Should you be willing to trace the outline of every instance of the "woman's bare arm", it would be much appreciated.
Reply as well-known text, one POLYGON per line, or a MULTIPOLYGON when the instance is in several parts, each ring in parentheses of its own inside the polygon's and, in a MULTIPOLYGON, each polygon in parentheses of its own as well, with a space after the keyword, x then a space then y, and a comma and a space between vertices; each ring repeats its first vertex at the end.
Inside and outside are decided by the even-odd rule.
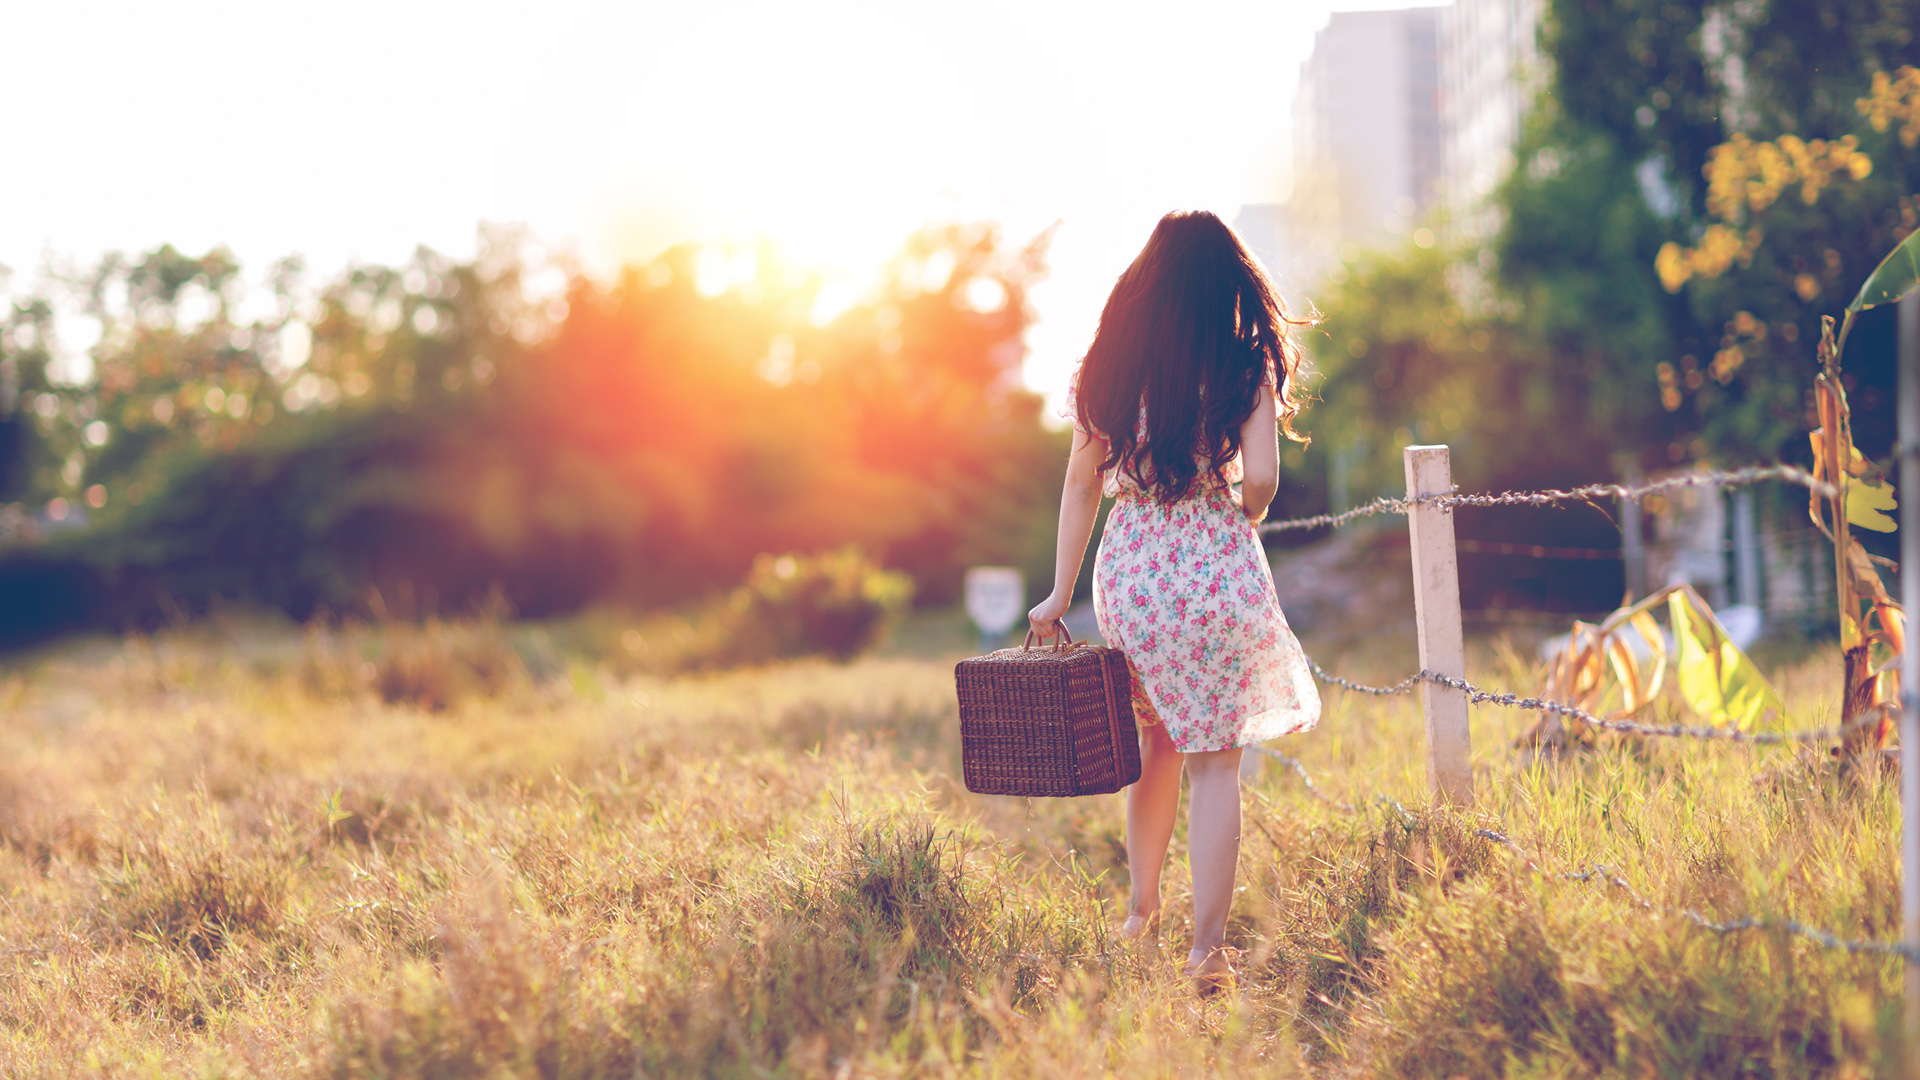
POLYGON ((1098 510, 1101 494, 1100 464, 1108 453, 1107 440, 1077 429, 1063 487, 1058 526, 1054 589, 1048 597, 1030 611, 1030 622, 1034 631, 1043 636, 1054 634, 1054 624, 1069 608, 1098 510))
POLYGON ((1255 410, 1242 427, 1241 440, 1244 476, 1241 491, 1242 508, 1250 520, 1257 522, 1263 519, 1278 490, 1279 464, 1277 406, 1272 386, 1261 386, 1255 410))

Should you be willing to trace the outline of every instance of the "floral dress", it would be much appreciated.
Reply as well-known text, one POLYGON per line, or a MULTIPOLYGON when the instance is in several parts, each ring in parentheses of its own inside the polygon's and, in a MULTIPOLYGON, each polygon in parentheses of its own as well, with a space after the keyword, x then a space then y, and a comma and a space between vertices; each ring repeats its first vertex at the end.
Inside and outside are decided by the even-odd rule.
MULTIPOLYGON (((1108 644, 1123 651, 1132 669, 1135 715, 1142 724, 1163 723, 1177 751, 1198 752, 1234 748, 1313 728, 1320 714, 1320 699, 1301 647, 1283 615, 1266 554, 1231 485, 1242 480, 1242 465, 1237 457, 1218 476, 1203 468, 1192 493, 1173 504, 1159 503, 1116 469, 1103 479, 1105 493, 1115 498, 1094 565, 1094 604, 1098 628, 1108 644)), ((1064 415, 1083 431, 1071 391, 1064 415)))

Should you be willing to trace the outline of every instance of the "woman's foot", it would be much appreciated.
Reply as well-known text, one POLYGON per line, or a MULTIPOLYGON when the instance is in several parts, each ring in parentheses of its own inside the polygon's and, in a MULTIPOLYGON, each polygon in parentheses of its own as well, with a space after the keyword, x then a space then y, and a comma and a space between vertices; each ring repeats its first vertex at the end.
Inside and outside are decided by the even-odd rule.
POLYGON ((1157 936, 1159 925, 1159 914, 1157 910, 1149 913, 1129 913, 1122 925, 1119 935, 1122 940, 1131 942, 1157 936))
POLYGON ((1191 951, 1185 970, 1187 976, 1194 979, 1196 992, 1204 998, 1232 988, 1236 974, 1231 963, 1230 949, 1222 946, 1211 949, 1195 949, 1191 951))

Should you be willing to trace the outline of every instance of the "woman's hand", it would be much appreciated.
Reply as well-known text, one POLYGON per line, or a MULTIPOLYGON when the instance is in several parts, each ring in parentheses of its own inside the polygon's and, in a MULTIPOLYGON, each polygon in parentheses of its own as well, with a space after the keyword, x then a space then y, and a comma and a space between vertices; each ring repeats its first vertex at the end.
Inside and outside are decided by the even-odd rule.
POLYGON ((1070 605, 1070 601, 1055 594, 1048 597, 1029 611, 1030 627, 1036 636, 1044 640, 1056 636, 1060 633, 1060 628, 1057 624, 1067 611, 1070 605))

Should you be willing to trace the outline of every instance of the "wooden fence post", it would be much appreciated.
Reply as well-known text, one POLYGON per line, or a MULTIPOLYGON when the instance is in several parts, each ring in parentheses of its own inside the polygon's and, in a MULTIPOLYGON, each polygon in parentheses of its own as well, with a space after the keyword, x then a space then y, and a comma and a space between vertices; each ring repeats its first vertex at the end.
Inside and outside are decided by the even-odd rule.
MULTIPOLYGON (((1620 527, 1622 535, 1622 553, 1626 591, 1631 599, 1639 599, 1648 593, 1645 569, 1645 549, 1640 502, 1638 498, 1622 498, 1620 508, 1620 527)), ((1623 486, 1637 487, 1643 479, 1637 463, 1629 462, 1621 472, 1623 486)))
MULTIPOLYGON (((1902 887, 1903 941, 1911 948, 1920 947, 1920 649, 1912 639, 1913 620, 1920 607, 1920 575, 1910 568, 1920 567, 1920 291, 1911 292, 1898 302, 1897 388, 1901 570, 1899 577, 1902 601, 1909 623, 1901 661, 1901 690, 1900 751, 1902 806, 1902 887)), ((1920 1079, 1920 966, 1909 956, 1904 964, 1905 1075, 1920 1079)))
MULTIPOLYGON (((1423 670, 1465 679, 1464 650, 1453 517, 1449 508, 1419 503, 1408 510, 1419 656, 1423 670)), ((1422 686, 1430 790, 1435 798, 1461 806, 1473 803, 1467 695, 1463 691, 1423 681, 1422 686)), ((1448 446, 1442 445, 1406 447, 1404 457, 1408 498, 1452 492, 1448 446)))

